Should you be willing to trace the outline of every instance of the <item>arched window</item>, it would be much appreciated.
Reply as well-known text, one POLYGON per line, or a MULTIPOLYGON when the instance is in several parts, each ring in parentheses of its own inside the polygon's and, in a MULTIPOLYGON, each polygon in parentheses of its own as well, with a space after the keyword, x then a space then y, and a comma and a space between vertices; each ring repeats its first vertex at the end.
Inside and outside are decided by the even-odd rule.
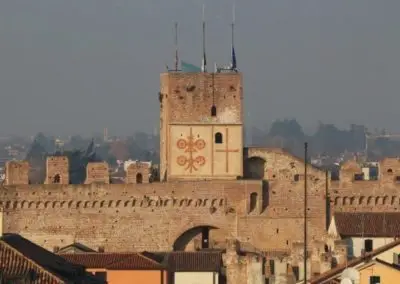
POLYGON ((214 104, 211 108, 211 116, 214 117, 217 115, 217 110, 215 105, 214 104))
POLYGON ((53 178, 53 183, 55 184, 59 184, 61 182, 61 178, 59 174, 56 174, 53 178))
POLYGON ((136 178, 136 183, 139 184, 143 183, 143 175, 141 173, 137 173, 136 178))
POLYGON ((222 133, 218 132, 215 134, 215 143, 218 144, 222 144, 223 142, 223 137, 222 133))

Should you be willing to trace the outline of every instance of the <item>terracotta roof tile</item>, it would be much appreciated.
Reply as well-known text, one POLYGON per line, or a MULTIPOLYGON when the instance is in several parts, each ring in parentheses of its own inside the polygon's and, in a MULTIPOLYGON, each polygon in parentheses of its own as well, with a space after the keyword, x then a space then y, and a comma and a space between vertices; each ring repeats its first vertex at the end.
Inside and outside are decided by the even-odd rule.
POLYGON ((339 212, 334 214, 336 225, 338 232, 341 236, 350 236, 354 237, 358 236, 371 237, 393 237, 400 236, 400 212, 382 213, 351 213, 339 212))
POLYGON ((220 271, 222 264, 222 252, 207 252, 199 251, 197 252, 173 252, 167 255, 168 259, 167 261, 168 265, 168 270, 172 272, 187 271, 193 271, 201 272, 199 271, 209 272, 214 271, 216 272, 220 271))
POLYGON ((86 283, 99 283, 90 275, 85 272, 84 267, 79 266, 69 263, 64 259, 46 250, 24 238, 15 234, 4 234, 0 239, 0 270, 4 278, 9 279, 16 277, 30 276, 34 279, 32 283, 69 283, 72 281, 83 281, 86 283))
POLYGON ((81 265, 87 268, 106 268, 110 264, 124 259, 133 255, 135 253, 99 253, 84 253, 64 254, 60 254, 62 257, 72 263, 76 264, 81 265))
POLYGON ((139 253, 77 253, 75 254, 61 254, 61 256, 70 262, 81 265, 87 268, 98 268, 114 270, 127 269, 125 270, 150 269, 162 269, 162 265, 154 260, 147 257, 139 253))
POLYGON ((310 280, 310 284, 321 284, 326 283, 324 284, 333 283, 331 282, 327 282, 334 279, 336 275, 340 274, 342 271, 349 267, 352 267, 358 265, 362 263, 367 259, 373 258, 374 257, 388 250, 400 245, 400 240, 395 240, 397 241, 392 242, 373 251, 362 256, 349 261, 341 265, 339 265, 332 269, 310 280))
POLYGON ((141 254, 137 253, 127 257, 119 261, 109 264, 106 268, 110 270, 137 270, 141 269, 146 270, 162 270, 163 268, 160 263, 157 262, 141 254))

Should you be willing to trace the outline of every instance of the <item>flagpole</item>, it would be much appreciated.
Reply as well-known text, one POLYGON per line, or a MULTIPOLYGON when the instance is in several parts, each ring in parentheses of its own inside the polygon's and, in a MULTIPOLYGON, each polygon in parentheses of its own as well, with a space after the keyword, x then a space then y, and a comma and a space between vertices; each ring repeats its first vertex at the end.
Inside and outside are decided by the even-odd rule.
POLYGON ((304 144, 304 284, 307 284, 307 196, 307 174, 308 154, 308 144, 306 141, 304 144))
POLYGON ((206 62, 206 58, 205 35, 206 30, 205 23, 205 4, 203 4, 202 16, 202 20, 203 36, 203 51, 202 68, 202 72, 206 72, 207 71, 206 68, 207 63, 206 62))

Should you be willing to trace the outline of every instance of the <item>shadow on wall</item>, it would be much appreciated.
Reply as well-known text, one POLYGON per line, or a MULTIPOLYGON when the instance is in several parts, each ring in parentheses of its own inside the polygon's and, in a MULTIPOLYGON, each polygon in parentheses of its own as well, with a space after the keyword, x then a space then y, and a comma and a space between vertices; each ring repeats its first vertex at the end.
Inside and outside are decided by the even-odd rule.
POLYGON ((251 179, 262 180, 264 179, 265 171, 265 166, 266 162, 263 158, 257 157, 252 157, 245 160, 244 167, 245 171, 244 175, 246 179, 251 179))
POLYGON ((214 229, 218 229, 217 227, 211 226, 198 226, 190 229, 182 233, 175 241, 173 245, 173 250, 176 251, 184 251, 189 243, 197 236, 201 234, 202 236, 202 242, 208 242, 209 244, 209 238, 208 240, 209 235, 209 231, 214 229))

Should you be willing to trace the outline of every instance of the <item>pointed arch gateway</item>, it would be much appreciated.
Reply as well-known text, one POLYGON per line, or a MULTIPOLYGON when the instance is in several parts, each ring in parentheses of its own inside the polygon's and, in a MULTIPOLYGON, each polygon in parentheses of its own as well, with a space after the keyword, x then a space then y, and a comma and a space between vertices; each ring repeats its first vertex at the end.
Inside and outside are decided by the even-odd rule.
POLYGON ((173 244, 173 251, 184 251, 189 243, 193 240, 196 236, 201 235, 201 249, 205 249, 209 248, 209 235, 210 231, 215 229, 219 229, 220 228, 214 226, 208 225, 203 225, 199 226, 196 226, 189 229, 180 234, 175 240, 173 244))

